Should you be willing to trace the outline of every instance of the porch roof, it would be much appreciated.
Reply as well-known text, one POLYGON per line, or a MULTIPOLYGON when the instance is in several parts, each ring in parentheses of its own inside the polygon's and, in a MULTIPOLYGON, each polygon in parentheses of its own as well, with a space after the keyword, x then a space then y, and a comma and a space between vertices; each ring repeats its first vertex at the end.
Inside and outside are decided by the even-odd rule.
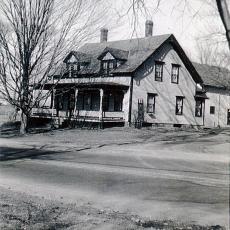
POLYGON ((69 88, 67 87, 74 88, 92 88, 101 89, 99 88, 106 89, 116 89, 114 88, 121 89, 126 89, 126 91, 129 87, 129 86, 122 84, 111 82, 89 82, 87 83, 70 83, 54 84, 47 84, 45 85, 45 89, 49 90, 50 89, 53 87, 57 89, 64 88, 69 88))
POLYGON ((209 99, 206 94, 205 92, 197 92, 195 96, 195 99, 209 99))

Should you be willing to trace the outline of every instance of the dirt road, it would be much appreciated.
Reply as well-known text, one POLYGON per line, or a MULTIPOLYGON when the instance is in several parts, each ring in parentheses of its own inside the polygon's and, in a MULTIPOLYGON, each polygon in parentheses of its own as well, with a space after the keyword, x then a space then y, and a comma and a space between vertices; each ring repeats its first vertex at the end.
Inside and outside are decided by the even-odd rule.
POLYGON ((29 143, 27 139, 1 139, 1 154, 10 153, 11 157, 16 152, 22 156, 26 154, 31 157, 15 159, 1 162, 0 175, 1 186, 15 191, 19 191, 45 198, 70 203, 77 202, 83 204, 89 202, 95 207, 99 209, 113 208, 113 209, 159 220, 170 219, 182 222, 192 222, 204 225, 228 225, 229 181, 229 132, 226 131, 217 135, 209 135, 197 137, 195 133, 186 138, 176 138, 176 142, 172 137, 164 140, 153 141, 150 131, 144 134, 149 138, 140 138, 140 136, 133 135, 122 142, 122 133, 117 137, 118 141, 114 141, 116 138, 105 134, 109 141, 102 143, 93 144, 92 139, 97 140, 97 132, 91 133, 91 145, 87 144, 87 140, 79 145, 78 135, 75 136, 76 142, 62 143, 55 142, 55 137, 52 144, 47 140, 45 144, 35 139, 29 143))

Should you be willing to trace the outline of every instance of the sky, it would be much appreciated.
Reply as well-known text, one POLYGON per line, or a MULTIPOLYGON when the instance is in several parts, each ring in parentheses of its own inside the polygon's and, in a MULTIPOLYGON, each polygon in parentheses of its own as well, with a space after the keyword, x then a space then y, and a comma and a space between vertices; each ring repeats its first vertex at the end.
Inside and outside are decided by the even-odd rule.
MULTIPOLYGON (((108 15, 104 15, 104 26, 109 29, 108 41, 126 39, 134 37, 144 37, 145 22, 148 18, 154 22, 153 35, 166 34, 174 34, 180 44, 185 50, 191 59, 196 61, 197 57, 197 41, 206 43, 208 45, 213 45, 220 41, 224 48, 225 43, 224 28, 218 14, 215 4, 215 0, 161 0, 161 3, 159 7, 156 6, 156 0, 145 0, 147 12, 138 12, 138 17, 137 22, 134 27, 133 20, 133 13, 131 9, 127 14, 128 8, 131 0, 118 0, 114 1, 107 1, 108 5, 108 15)), ((100 32, 99 30, 97 36, 90 41, 94 42, 98 42, 100 36, 100 32)))

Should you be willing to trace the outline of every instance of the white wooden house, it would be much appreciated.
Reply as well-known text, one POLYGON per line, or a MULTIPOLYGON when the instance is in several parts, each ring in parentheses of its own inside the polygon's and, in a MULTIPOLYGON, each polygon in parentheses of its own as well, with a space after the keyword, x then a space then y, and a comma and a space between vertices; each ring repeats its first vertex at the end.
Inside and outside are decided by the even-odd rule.
POLYGON ((202 78, 203 82, 204 89, 205 89, 208 100, 206 100, 205 107, 204 119, 205 123, 204 122, 205 127, 230 127, 230 72, 228 69, 215 66, 193 63, 198 72, 202 78))
POLYGON ((179 126, 184 125, 201 126, 205 125, 205 104, 208 99, 205 89, 202 77, 186 55, 174 36, 170 34, 156 36, 152 36, 152 29, 153 23, 147 20, 146 25, 145 37, 133 39, 107 42, 108 29, 101 29, 101 41, 98 43, 87 43, 77 51, 70 52, 68 56, 63 60, 65 70, 54 76, 50 82, 45 85, 44 90, 52 90, 51 103, 45 108, 33 108, 33 116, 44 117, 44 116, 61 121, 68 120, 81 120, 95 122, 132 124, 140 122, 144 124, 169 125, 179 126))

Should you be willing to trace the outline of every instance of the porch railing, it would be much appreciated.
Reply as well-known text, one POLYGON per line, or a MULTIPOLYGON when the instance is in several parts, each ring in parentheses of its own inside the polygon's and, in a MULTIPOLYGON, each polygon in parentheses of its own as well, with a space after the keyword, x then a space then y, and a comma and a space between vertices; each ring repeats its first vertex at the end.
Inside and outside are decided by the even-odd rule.
MULTIPOLYGON (((72 111, 70 116, 70 111, 63 111, 59 110, 58 113, 56 109, 40 108, 33 108, 32 111, 33 116, 46 117, 55 117, 70 118, 70 117, 74 119, 75 118, 92 118, 99 119, 100 116, 99 111, 95 111, 77 110, 76 112, 72 111)), ((122 111, 117 112, 115 111, 107 111, 102 113, 102 118, 105 120, 124 120, 124 112, 122 111)))

